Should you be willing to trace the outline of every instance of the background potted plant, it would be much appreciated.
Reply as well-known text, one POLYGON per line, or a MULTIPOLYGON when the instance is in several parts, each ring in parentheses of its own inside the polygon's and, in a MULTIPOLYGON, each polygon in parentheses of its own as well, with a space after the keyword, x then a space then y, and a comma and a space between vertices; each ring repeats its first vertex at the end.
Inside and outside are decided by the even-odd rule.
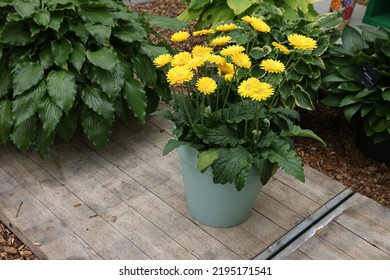
POLYGON ((169 97, 169 92, 162 73, 153 65, 152 60, 156 55, 168 52, 167 46, 154 44, 148 35, 156 34, 149 25, 156 24, 162 27, 181 28, 184 24, 174 19, 141 15, 130 10, 120 0, 87 0, 83 1, 73 0, 19 0, 15 1, 5 0, 0 2, 0 143, 7 143, 10 139, 20 150, 25 151, 33 144, 42 157, 47 154, 56 136, 66 140, 71 139, 79 124, 90 141, 97 146, 104 146, 108 141, 113 123, 116 117, 127 118, 131 111, 142 123, 148 111, 154 111, 161 96, 169 97))
POLYGON ((390 164, 390 42, 390 31, 372 26, 360 26, 361 32, 350 26, 346 26, 342 35, 342 45, 335 46, 330 53, 330 57, 327 61, 327 70, 329 74, 323 79, 323 89, 329 94, 321 101, 329 106, 342 108, 348 121, 353 121, 357 123, 358 129, 356 140, 357 146, 368 156, 380 161, 390 164))
MULTIPOLYGON (((166 72, 167 79, 172 87, 171 110, 165 110, 154 113, 175 122, 174 138, 168 142, 164 150, 164 155, 177 148, 181 158, 187 203, 190 211, 195 218, 206 224, 219 227, 235 226, 245 220, 260 189, 272 176, 277 168, 281 167, 288 173, 303 181, 304 173, 300 159, 294 151, 291 137, 296 136, 310 137, 322 142, 312 131, 303 129, 297 123, 300 115, 292 108, 296 105, 287 104, 282 88, 285 83, 295 81, 291 88, 297 88, 305 92, 299 85, 304 74, 296 74, 296 69, 303 59, 311 62, 317 61, 324 47, 330 41, 326 40, 316 41, 307 36, 291 33, 273 35, 271 27, 259 15, 228 23, 222 23, 215 28, 193 32, 193 36, 212 34, 215 35, 206 46, 195 45, 189 52, 184 51, 173 55, 165 54, 157 57, 153 62, 166 72), (268 38, 268 44, 263 44, 264 38, 268 38)), ((191 35, 185 31, 181 31, 172 35, 173 42, 183 42, 191 35)), ((273 15, 282 18, 282 12, 273 15)))

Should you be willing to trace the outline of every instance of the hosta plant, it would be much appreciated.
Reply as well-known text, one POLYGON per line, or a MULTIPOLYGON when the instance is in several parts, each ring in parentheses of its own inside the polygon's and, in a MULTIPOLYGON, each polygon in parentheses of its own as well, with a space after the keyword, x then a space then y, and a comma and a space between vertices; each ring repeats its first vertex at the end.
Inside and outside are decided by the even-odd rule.
POLYGON ((284 10, 284 16, 290 18, 296 18, 298 15, 302 17, 311 18, 319 14, 314 9, 312 3, 317 2, 322 0, 302 0, 298 1, 294 0, 183 0, 183 3, 187 5, 186 9, 179 17, 179 19, 189 22, 195 20, 197 21, 195 27, 199 29, 207 27, 211 24, 212 27, 223 21, 238 19, 245 15, 250 15, 255 13, 267 6, 275 6, 284 10))
POLYGON ((56 136, 66 140, 70 140, 79 124, 90 141, 97 146, 104 146, 109 139, 113 123, 118 116, 124 119, 132 112, 143 123, 148 110, 154 110, 161 94, 167 96, 167 86, 164 82, 162 72, 153 65, 152 58, 168 51, 166 47, 152 43, 148 35, 154 32, 150 26, 153 22, 157 24, 182 27, 176 20, 163 21, 161 17, 154 18, 131 11, 121 1, 107 0, 1 0, 0 5, 0 143, 11 141, 22 151, 27 151, 32 144, 42 156, 46 155, 56 136))
MULTIPOLYGON (((172 55, 166 54, 156 57, 154 63, 166 72, 167 80, 172 87, 172 110, 160 111, 156 113, 172 121, 175 125, 173 132, 175 138, 169 141, 164 150, 165 154, 182 145, 189 145, 199 150, 198 167, 200 173, 212 168, 214 183, 234 183, 238 191, 244 187, 250 170, 254 168, 259 175, 263 184, 269 180, 278 165, 288 173, 303 181, 304 175, 301 160, 294 150, 291 137, 296 136, 310 137, 322 141, 312 131, 303 129, 298 124, 299 114, 294 110, 294 106, 285 106, 285 94, 289 95, 294 103, 299 91, 305 92, 297 86, 306 74, 295 71, 300 63, 307 60, 317 66, 319 60, 318 48, 321 53, 324 47, 310 37, 299 34, 286 33, 274 38, 271 32, 279 29, 259 17, 247 16, 241 20, 217 26, 215 30, 195 31, 193 35, 197 35, 214 33, 218 36, 211 39, 207 46, 199 45, 193 47, 191 51, 185 51, 172 55), (291 92, 282 93, 282 89, 285 83, 291 84, 291 92), (258 45, 258 38, 268 38, 265 45, 258 45)), ((185 41, 191 35, 187 32, 182 31, 173 34, 172 40, 179 43, 185 41)))
POLYGON ((346 26, 343 32, 342 41, 342 45, 333 46, 327 69, 328 75, 323 78, 323 90, 329 94, 323 101, 326 105, 340 108, 344 110, 345 117, 350 121, 355 118, 363 122, 365 132, 367 136, 372 136, 376 144, 390 139, 390 32, 384 29, 371 26, 360 26, 361 32, 351 26, 346 26))

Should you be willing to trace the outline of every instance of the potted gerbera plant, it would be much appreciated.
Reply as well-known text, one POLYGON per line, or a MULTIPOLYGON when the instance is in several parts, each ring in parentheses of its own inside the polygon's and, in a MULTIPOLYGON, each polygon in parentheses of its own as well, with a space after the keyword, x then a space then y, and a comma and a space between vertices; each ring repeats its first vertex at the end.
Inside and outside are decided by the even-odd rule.
MULTIPOLYGON (((296 70, 305 61, 315 61, 320 58, 315 50, 324 48, 325 40, 317 41, 305 35, 290 33, 273 35, 272 29, 261 17, 247 16, 238 21, 220 24, 213 30, 201 30, 193 32, 192 36, 212 34, 216 35, 205 45, 194 46, 190 51, 183 51, 174 55, 166 54, 155 57, 154 64, 165 71, 167 80, 172 88, 171 110, 165 110, 154 113, 174 122, 173 138, 168 142, 164 150, 164 155, 177 148, 181 159, 187 204, 192 215, 201 222, 215 227, 228 227, 236 225, 245 220, 261 188, 272 176, 279 167, 304 182, 304 171, 299 156, 295 153, 291 137, 296 136, 310 137, 319 141, 324 142, 310 130, 303 129, 297 124, 300 115, 293 109, 295 102, 285 102, 295 95, 285 94, 282 89, 286 83, 291 85, 291 91, 305 90, 299 83, 304 75, 296 74, 296 70), (259 46, 258 42, 268 37, 269 44, 259 46)), ((171 39, 178 43, 185 41, 191 34, 185 31, 181 31, 172 35, 171 39)))

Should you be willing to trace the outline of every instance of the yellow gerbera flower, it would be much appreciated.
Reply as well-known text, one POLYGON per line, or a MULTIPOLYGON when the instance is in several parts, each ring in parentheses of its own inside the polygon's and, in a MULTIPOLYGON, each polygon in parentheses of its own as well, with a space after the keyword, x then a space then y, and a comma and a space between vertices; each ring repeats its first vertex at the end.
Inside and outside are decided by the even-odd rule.
POLYGON ((249 97, 252 93, 260 90, 261 83, 257 78, 251 77, 246 80, 242 81, 238 88, 238 94, 243 97, 249 97))
POLYGON ((245 68, 250 68, 251 66, 251 62, 249 56, 243 53, 237 53, 233 55, 232 58, 233 63, 237 66, 245 68))
POLYGON ((212 54, 208 56, 207 57, 207 61, 208 61, 217 65, 220 65, 226 63, 226 59, 223 57, 218 55, 212 54))
POLYGON ((215 33, 215 30, 209 29, 201 29, 203 30, 195 31, 191 34, 194 36, 198 36, 207 35, 215 33))
POLYGON ((190 37, 190 34, 187 32, 183 31, 179 31, 175 33, 171 36, 171 41, 176 42, 182 42, 186 40, 190 37))
POLYGON ((199 67, 203 65, 204 65, 205 61, 205 59, 201 57, 194 57, 188 61, 187 62, 185 65, 186 66, 190 67, 189 68, 194 70, 199 67))
POLYGON ((216 90, 217 86, 217 83, 211 78, 207 77, 203 77, 199 79, 196 84, 197 89, 202 93, 207 95, 212 93, 216 90))
POLYGON ((228 32, 236 29, 239 27, 236 24, 232 23, 230 24, 225 24, 217 26, 216 29, 217 31, 228 32))
POLYGON ((281 61, 272 59, 265 59, 260 63, 260 67, 268 72, 273 73, 281 73, 285 71, 285 67, 283 63, 281 61))
POLYGON ((245 22, 249 23, 250 24, 253 20, 255 18, 247 15, 243 17, 242 16, 242 20, 245 22))
POLYGON ((229 63, 224 63, 219 65, 218 64, 218 68, 221 73, 227 74, 234 73, 234 68, 233 64, 229 63))
POLYGON ((290 54, 290 50, 286 47, 283 45, 276 42, 272 42, 272 45, 282 52, 283 53, 287 55, 290 54))
POLYGON ((153 61, 154 65, 158 68, 162 67, 170 63, 172 59, 172 56, 169 54, 164 54, 157 56, 153 61))
POLYGON ((246 50, 245 49, 243 46, 237 45, 233 45, 225 48, 220 51, 220 54, 224 56, 231 56, 238 53, 241 53, 246 50))
POLYGON ((233 38, 229 36, 222 36, 218 37, 212 40, 209 44, 211 46, 223 46, 227 44, 227 43, 233 38))
POLYGON ((260 32, 268 33, 271 30, 269 25, 265 23, 262 19, 258 18, 252 18, 251 22, 250 20, 250 25, 255 29, 260 32))
POLYGON ((178 66, 171 68, 167 73, 167 79, 170 85, 178 84, 182 84, 189 81, 193 78, 194 74, 187 66, 178 66))
POLYGON ((223 77, 225 81, 231 82, 233 80, 234 74, 235 73, 227 73, 229 74, 225 74, 223 77))
POLYGON ((303 35, 295 34, 293 34, 288 36, 288 40, 293 47, 304 50, 313 50, 317 48, 317 44, 315 40, 311 38, 307 37, 303 35))
POLYGON ((264 82, 260 82, 260 86, 258 90, 254 91, 251 91, 249 95, 247 96, 249 97, 254 101, 260 101, 265 100, 274 94, 274 90, 275 91, 271 84, 264 82))
POLYGON ((171 61, 172 66, 181 66, 185 65, 188 61, 192 59, 192 55, 188 52, 181 52, 175 55, 174 55, 171 61))
POLYGON ((214 50, 210 47, 207 47, 199 45, 197 45, 193 47, 192 52, 193 57, 200 57, 204 58, 208 56, 214 50))

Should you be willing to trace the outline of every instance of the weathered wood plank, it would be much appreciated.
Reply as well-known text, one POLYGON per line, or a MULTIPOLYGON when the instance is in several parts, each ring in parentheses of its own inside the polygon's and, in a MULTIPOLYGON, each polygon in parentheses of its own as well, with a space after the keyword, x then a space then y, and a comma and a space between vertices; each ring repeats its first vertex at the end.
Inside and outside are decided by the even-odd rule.
POLYGON ((311 260, 311 258, 310 258, 299 250, 297 250, 293 252, 284 259, 288 260, 311 260))
MULTIPOLYGON (((0 167, 0 217, 10 228, 36 255, 42 259, 52 258, 59 259, 101 259, 101 256, 97 253, 76 234, 69 227, 17 182, 7 173, 0 167), (64 243, 73 245, 63 247, 64 243)), ((6 148, 2 147, 0 154, 4 154, 6 148)), ((26 175, 25 173, 18 173, 18 177, 22 177, 26 175)), ((7 165, 11 162, 7 161, 7 165)))
POLYGON ((364 196, 358 195, 360 198, 358 202, 353 205, 342 214, 335 219, 337 222, 354 233, 388 254, 390 254, 390 210, 387 208, 364 196))
MULTIPOLYGON (((233 252, 213 237, 206 233, 152 192, 144 188, 140 184, 137 189, 142 188, 143 190, 131 191, 138 195, 128 195, 128 190, 123 187, 123 180, 130 177, 100 156, 95 153, 86 153, 87 147, 81 144, 73 143, 63 148, 65 156, 79 165, 90 175, 101 183, 133 208, 144 217, 175 240, 195 256, 202 259, 212 259, 210 258, 228 259, 239 258, 239 256, 233 252)), ((127 172, 131 175, 131 169, 127 172)), ((126 157, 127 153, 122 155, 126 157)))
POLYGON ((351 257, 329 243, 320 237, 316 235, 314 235, 301 246, 299 248, 300 251, 310 258, 316 260, 345 260, 352 259, 351 257))
MULTIPOLYGON (((149 257, 153 259, 191 259, 195 257, 175 241, 131 207, 82 169, 82 168, 66 158, 61 152, 58 156, 49 155, 45 160, 41 160, 36 154, 30 155, 37 164, 47 171, 86 204, 90 208, 117 230, 127 239, 136 246, 149 257), (61 169, 55 167, 55 162, 61 162, 61 169)), ((66 154, 66 144, 59 149, 66 154)), ((99 239, 105 239, 105 236, 100 236, 99 239)), ((104 234, 102 231, 98 234, 104 234)))
POLYGON ((371 260, 390 259, 390 255, 384 252, 378 248, 369 243, 354 233, 342 226, 336 222, 332 221, 324 228, 317 232, 317 235, 350 256, 355 259, 364 260, 371 260))

